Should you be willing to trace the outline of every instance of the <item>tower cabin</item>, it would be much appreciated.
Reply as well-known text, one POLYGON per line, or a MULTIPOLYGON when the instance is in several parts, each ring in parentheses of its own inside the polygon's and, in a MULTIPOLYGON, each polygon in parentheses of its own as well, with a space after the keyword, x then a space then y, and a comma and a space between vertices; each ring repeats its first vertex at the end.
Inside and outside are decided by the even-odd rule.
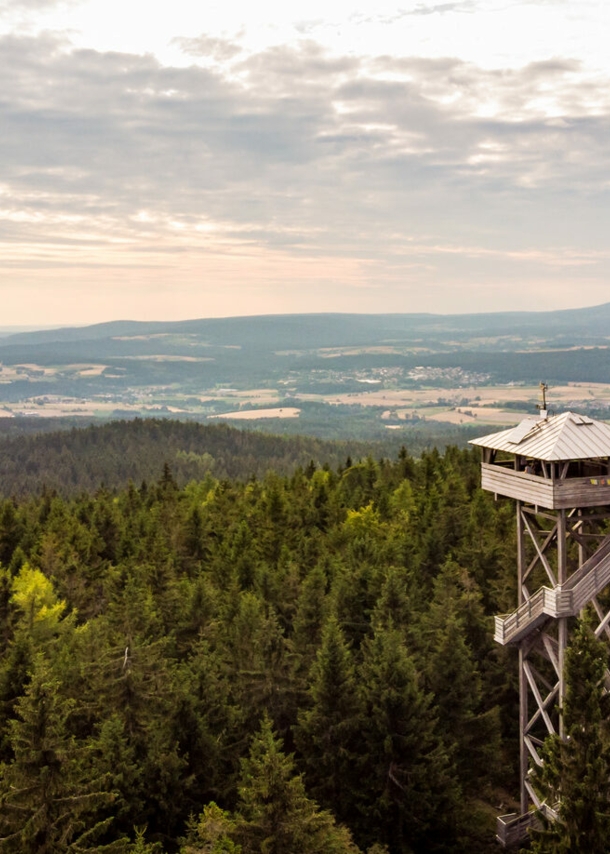
POLYGON ((515 427, 471 441, 482 449, 482 489, 515 500, 517 529, 517 608, 510 614, 495 617, 495 641, 519 650, 520 812, 498 818, 497 839, 506 849, 522 843, 541 812, 552 820, 557 804, 546 804, 536 788, 533 767, 542 765, 541 748, 547 735, 565 736, 561 711, 565 697, 564 664, 570 621, 590 604, 596 617, 595 634, 610 643, 610 610, 607 596, 600 596, 610 585, 610 537, 607 533, 607 523, 610 519, 610 425, 569 411, 549 418, 543 409, 540 419, 526 419, 515 427))
POLYGON ((482 449, 481 484, 483 489, 539 507, 554 510, 593 507, 610 504, 610 425, 572 412, 566 412, 556 416, 524 420, 518 426, 470 441, 482 449))

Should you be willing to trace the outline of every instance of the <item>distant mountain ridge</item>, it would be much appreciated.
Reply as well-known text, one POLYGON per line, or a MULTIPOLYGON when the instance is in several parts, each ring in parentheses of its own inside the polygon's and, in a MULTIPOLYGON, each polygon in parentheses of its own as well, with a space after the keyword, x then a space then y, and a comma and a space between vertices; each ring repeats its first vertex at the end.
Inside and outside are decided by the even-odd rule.
POLYGON ((143 321, 119 320, 84 326, 16 333, 0 340, 0 353, 5 347, 28 346, 114 340, 122 337, 160 335, 193 335, 206 338, 211 345, 242 346, 269 348, 310 348, 369 344, 383 338, 389 341, 395 338, 404 339, 420 333, 432 336, 449 333, 468 334, 490 332, 496 335, 538 332, 542 335, 561 334, 574 334, 590 336, 609 335, 610 302, 599 306, 539 312, 506 312, 444 315, 424 313, 386 314, 364 314, 340 313, 264 315, 218 318, 206 318, 178 321, 143 321))
MULTIPOLYGON (((280 432, 298 432, 327 437, 380 439, 389 432, 428 418, 430 406, 447 410, 451 424, 457 418, 446 406, 467 406, 481 399, 474 393, 459 390, 477 387, 527 385, 536 390, 541 380, 556 386, 572 383, 610 383, 610 302, 596 307, 544 312, 507 312, 457 315, 413 314, 325 314, 271 315, 150 322, 121 320, 80 327, 38 330, 0 339, 0 404, 8 416, 112 418, 155 415, 203 420, 220 417, 275 418, 280 432), (421 410, 420 397, 401 394, 413 390, 438 389, 421 410)), ((574 398, 603 418, 610 403, 590 389, 585 396, 575 391, 574 398)), ((524 392, 518 406, 528 412, 532 407, 531 392, 524 392)))

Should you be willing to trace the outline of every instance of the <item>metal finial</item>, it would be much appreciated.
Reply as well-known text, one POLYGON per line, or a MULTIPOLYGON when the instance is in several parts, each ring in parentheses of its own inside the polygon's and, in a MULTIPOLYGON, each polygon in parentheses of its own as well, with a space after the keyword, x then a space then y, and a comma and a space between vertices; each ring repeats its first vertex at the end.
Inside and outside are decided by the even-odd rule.
POLYGON ((547 411, 546 394, 548 390, 548 385, 544 382, 540 381, 540 389, 542 397, 542 403, 537 405, 537 407, 540 411, 541 415, 546 416, 547 411))

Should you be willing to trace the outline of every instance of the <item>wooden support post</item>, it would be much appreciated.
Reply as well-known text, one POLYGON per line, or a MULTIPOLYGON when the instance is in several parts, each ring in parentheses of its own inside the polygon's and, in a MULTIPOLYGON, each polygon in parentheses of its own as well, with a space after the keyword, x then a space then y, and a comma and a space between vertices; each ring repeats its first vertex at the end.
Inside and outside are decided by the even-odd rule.
POLYGON ((584 538, 582 535, 586 534, 585 528, 584 517, 582 507, 577 510, 579 522, 579 533, 581 537, 578 542, 578 553, 579 569, 585 561, 586 559, 586 552, 584 542, 584 538))
POLYGON ((529 809, 529 792, 527 786, 527 776, 529 768, 529 754, 526 741, 526 731, 528 719, 528 684, 525 664, 526 664, 524 648, 522 644, 519 650, 519 681, 520 703, 520 784, 520 799, 521 815, 525 815, 529 809))
POLYGON ((518 605, 522 604, 525 598, 524 593, 525 554, 524 531, 524 523, 522 513, 522 501, 516 501, 517 527, 517 558, 518 580, 518 605))
MULTIPOLYGON (((567 617, 558 619, 558 649, 559 671, 559 695, 558 699, 559 711, 559 732, 560 738, 565 739, 565 734, 563 708, 565 696, 565 683, 564 674, 565 652, 568 640, 568 624, 567 617)), ((558 513, 557 526, 557 568, 558 584, 563 585, 567 580, 567 544, 566 511, 561 509, 558 513)))
MULTIPOLYGON (((529 793, 526 785, 529 766, 529 753, 527 747, 526 739, 528 718, 528 683, 526 673, 526 654, 524 645, 521 645, 519 651, 519 684, 520 706, 520 793, 521 815, 527 814, 529 807, 529 793)), ((516 503, 517 525, 517 553, 518 575, 518 604, 521 605, 525 600, 525 575, 526 565, 525 542, 525 528, 522 510, 522 503, 519 499, 516 503)))
POLYGON ((557 522, 557 560, 558 564, 557 571, 557 582, 561 585, 567 581, 567 562, 566 511, 562 509, 558 511, 557 522))
POLYGON ((565 731, 563 710, 565 697, 565 680, 564 675, 565 653, 568 639, 567 624, 567 618, 558 619, 558 635, 559 649, 558 649, 560 673, 559 680, 559 734, 561 739, 565 741, 565 731))

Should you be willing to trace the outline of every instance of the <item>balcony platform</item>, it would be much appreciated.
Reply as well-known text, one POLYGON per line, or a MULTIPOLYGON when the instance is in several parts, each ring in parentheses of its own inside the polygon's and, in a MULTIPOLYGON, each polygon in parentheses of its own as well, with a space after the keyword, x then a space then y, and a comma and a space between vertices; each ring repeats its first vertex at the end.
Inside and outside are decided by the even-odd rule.
POLYGON ((482 479, 481 484, 482 488, 493 493, 518 500, 550 510, 594 507, 610 505, 610 476, 576 477, 561 479, 551 479, 506 467, 498 464, 482 463, 481 469, 482 479))
POLYGON ((540 824, 539 820, 534 812, 528 812, 523 815, 513 814, 504 815, 497 818, 496 841, 504 848, 514 848, 524 843, 529 837, 529 831, 530 827, 539 828, 540 824))
POLYGON ((558 585, 554 588, 543 587, 539 590, 510 615, 495 617, 495 640, 503 645, 520 643, 523 639, 549 618, 561 618, 575 616, 596 596, 610 584, 610 536, 607 536, 593 555, 562 585, 558 585))

